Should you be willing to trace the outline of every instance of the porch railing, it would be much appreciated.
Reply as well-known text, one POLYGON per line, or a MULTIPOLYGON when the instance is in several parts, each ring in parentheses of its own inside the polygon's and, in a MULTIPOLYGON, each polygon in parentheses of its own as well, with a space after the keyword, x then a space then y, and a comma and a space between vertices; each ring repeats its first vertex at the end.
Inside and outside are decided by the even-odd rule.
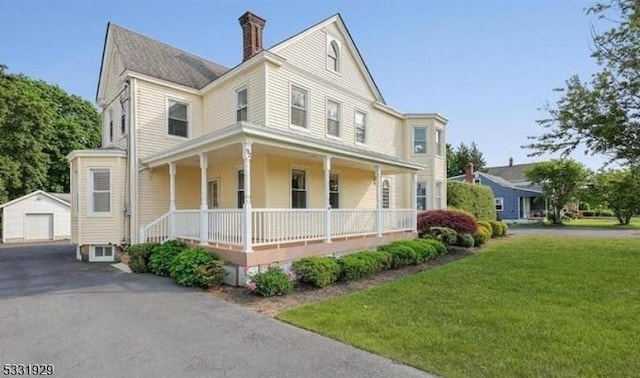
MULTIPOLYGON (((322 209, 252 209, 250 217, 252 236, 250 245, 256 246, 277 245, 289 243, 331 239, 391 232, 416 230, 416 211, 409 209, 381 209, 378 219, 378 209, 333 209, 329 211, 322 209), (327 234, 327 222, 331 231, 327 234)), ((207 225, 205 237, 206 242, 217 245, 244 246, 243 224, 246 212, 242 209, 212 209, 203 212, 199 210, 176 210, 165 214, 140 230, 140 241, 160 243, 172 238, 179 238, 202 242, 201 227, 203 220, 207 225)))
POLYGON ((215 244, 238 245, 242 245, 243 238, 242 231, 243 209, 214 209, 212 210, 207 210, 208 224, 208 241, 215 244))
POLYGON ((253 245, 259 246, 263 245, 318 240, 326 237, 326 211, 322 209, 252 209, 252 223, 253 245))

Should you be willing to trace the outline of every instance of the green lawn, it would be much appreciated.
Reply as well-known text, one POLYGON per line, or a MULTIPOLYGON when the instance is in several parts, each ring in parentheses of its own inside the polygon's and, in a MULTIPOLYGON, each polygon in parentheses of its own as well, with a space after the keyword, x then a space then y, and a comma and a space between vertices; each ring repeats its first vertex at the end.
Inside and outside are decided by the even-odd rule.
POLYGON ((611 240, 562 237, 521 236, 494 242, 477 255, 387 284, 359 292, 292 309, 279 315, 282 320, 445 377, 630 377, 640 375, 640 246, 640 239, 619 239, 611 240))
POLYGON ((566 226, 575 227, 583 227, 606 228, 616 228, 620 229, 629 228, 640 228, 640 218, 635 217, 631 219, 631 223, 628 225, 620 225, 615 217, 609 217, 605 218, 589 218, 577 219, 570 221, 565 224, 566 226))

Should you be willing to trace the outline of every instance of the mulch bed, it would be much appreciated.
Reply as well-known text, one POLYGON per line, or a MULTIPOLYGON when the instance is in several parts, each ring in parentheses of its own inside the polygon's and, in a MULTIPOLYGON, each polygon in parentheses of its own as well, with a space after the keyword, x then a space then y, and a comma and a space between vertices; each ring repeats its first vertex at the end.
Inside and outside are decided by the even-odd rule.
POLYGON ((224 286, 213 288, 209 291, 217 298, 238 304, 271 317, 275 317, 279 313, 290 308, 340 295, 358 291, 420 272, 461 259, 476 253, 477 249, 473 248, 461 248, 453 247, 448 253, 418 266, 411 266, 399 269, 386 270, 378 274, 355 281, 340 282, 321 289, 306 285, 298 285, 292 294, 277 297, 265 298, 250 294, 246 288, 224 286))

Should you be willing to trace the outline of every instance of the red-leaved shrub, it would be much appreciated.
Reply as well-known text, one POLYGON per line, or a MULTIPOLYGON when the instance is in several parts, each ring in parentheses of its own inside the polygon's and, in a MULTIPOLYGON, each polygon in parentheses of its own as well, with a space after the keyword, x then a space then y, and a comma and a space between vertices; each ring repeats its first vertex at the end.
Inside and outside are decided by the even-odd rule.
POLYGON ((477 231, 478 225, 476 218, 472 215, 466 212, 458 210, 427 210, 419 213, 417 219, 417 227, 419 235, 422 236, 426 234, 430 227, 446 227, 454 230, 458 233, 472 234, 477 231))

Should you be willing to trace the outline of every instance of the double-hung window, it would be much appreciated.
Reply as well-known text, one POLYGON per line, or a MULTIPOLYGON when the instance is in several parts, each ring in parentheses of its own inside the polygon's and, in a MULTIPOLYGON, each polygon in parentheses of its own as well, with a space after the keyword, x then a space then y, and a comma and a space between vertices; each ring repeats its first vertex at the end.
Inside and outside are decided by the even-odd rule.
POLYGON ((90 198, 91 203, 90 204, 91 213, 96 214, 103 214, 110 213, 111 209, 111 196, 110 173, 110 169, 90 169, 90 198))
POLYGON ((210 209, 214 209, 219 208, 219 181, 218 179, 214 179, 208 182, 208 191, 207 195, 208 199, 208 208, 210 209))
POLYGON ((248 117, 248 105, 247 88, 241 88, 236 91, 236 122, 247 121, 248 117))
POLYGON ((237 207, 239 208, 243 208, 244 202, 244 170, 238 170, 237 173, 237 207))
POLYGON ((417 206, 417 210, 426 210, 427 208, 427 183, 425 182, 417 182, 416 193, 417 206))
POLYGON ((384 179, 382 183, 382 208, 387 209, 391 208, 390 207, 390 182, 388 179, 384 179))
POLYGON ((168 100, 168 129, 167 131, 169 135, 187 138, 189 137, 189 119, 188 115, 189 111, 189 105, 185 103, 172 100, 168 100))
POLYGON ((355 127, 355 140, 357 143, 364 144, 366 143, 366 122, 367 120, 366 113, 358 111, 355 111, 355 121, 354 119, 355 127))
POLYGON ((332 136, 339 137, 340 135, 340 104, 336 102, 331 100, 327 100, 327 134, 332 136))
POLYGON ((426 154, 427 148, 427 131, 426 127, 413 127, 413 150, 414 154, 426 154))
POLYGON ((295 86, 291 86, 291 124, 298 127, 307 128, 307 120, 308 98, 308 93, 305 89, 295 86))
POLYGON ((436 182, 435 185, 435 208, 438 209, 443 209, 443 183, 441 182, 436 182))
POLYGON ((436 144, 436 152, 437 156, 443 156, 443 149, 444 145, 443 140, 442 130, 436 130, 435 140, 436 144))
POLYGON ((330 205, 332 209, 339 209, 339 179, 337 174, 330 174, 329 179, 329 199, 330 205))
POLYGON ((335 72, 339 72, 340 66, 340 48, 337 41, 333 40, 329 44, 327 48, 327 68, 331 71, 335 72))
POLYGON ((120 134, 121 136, 125 134, 127 129, 126 126, 127 121, 127 117, 126 110, 124 109, 122 109, 121 117, 120 122, 120 134))
POLYGON ((108 118, 109 116, 108 122, 109 128, 108 132, 109 138, 109 143, 113 142, 114 127, 113 122, 114 122, 113 119, 114 117, 113 110, 110 110, 108 113, 108 118))
POLYGON ((495 205, 496 211, 503 211, 504 204, 504 200, 502 197, 499 197, 495 198, 495 205))
POLYGON ((307 208, 307 188, 306 171, 298 169, 293 169, 291 172, 291 202, 292 208, 307 208))

